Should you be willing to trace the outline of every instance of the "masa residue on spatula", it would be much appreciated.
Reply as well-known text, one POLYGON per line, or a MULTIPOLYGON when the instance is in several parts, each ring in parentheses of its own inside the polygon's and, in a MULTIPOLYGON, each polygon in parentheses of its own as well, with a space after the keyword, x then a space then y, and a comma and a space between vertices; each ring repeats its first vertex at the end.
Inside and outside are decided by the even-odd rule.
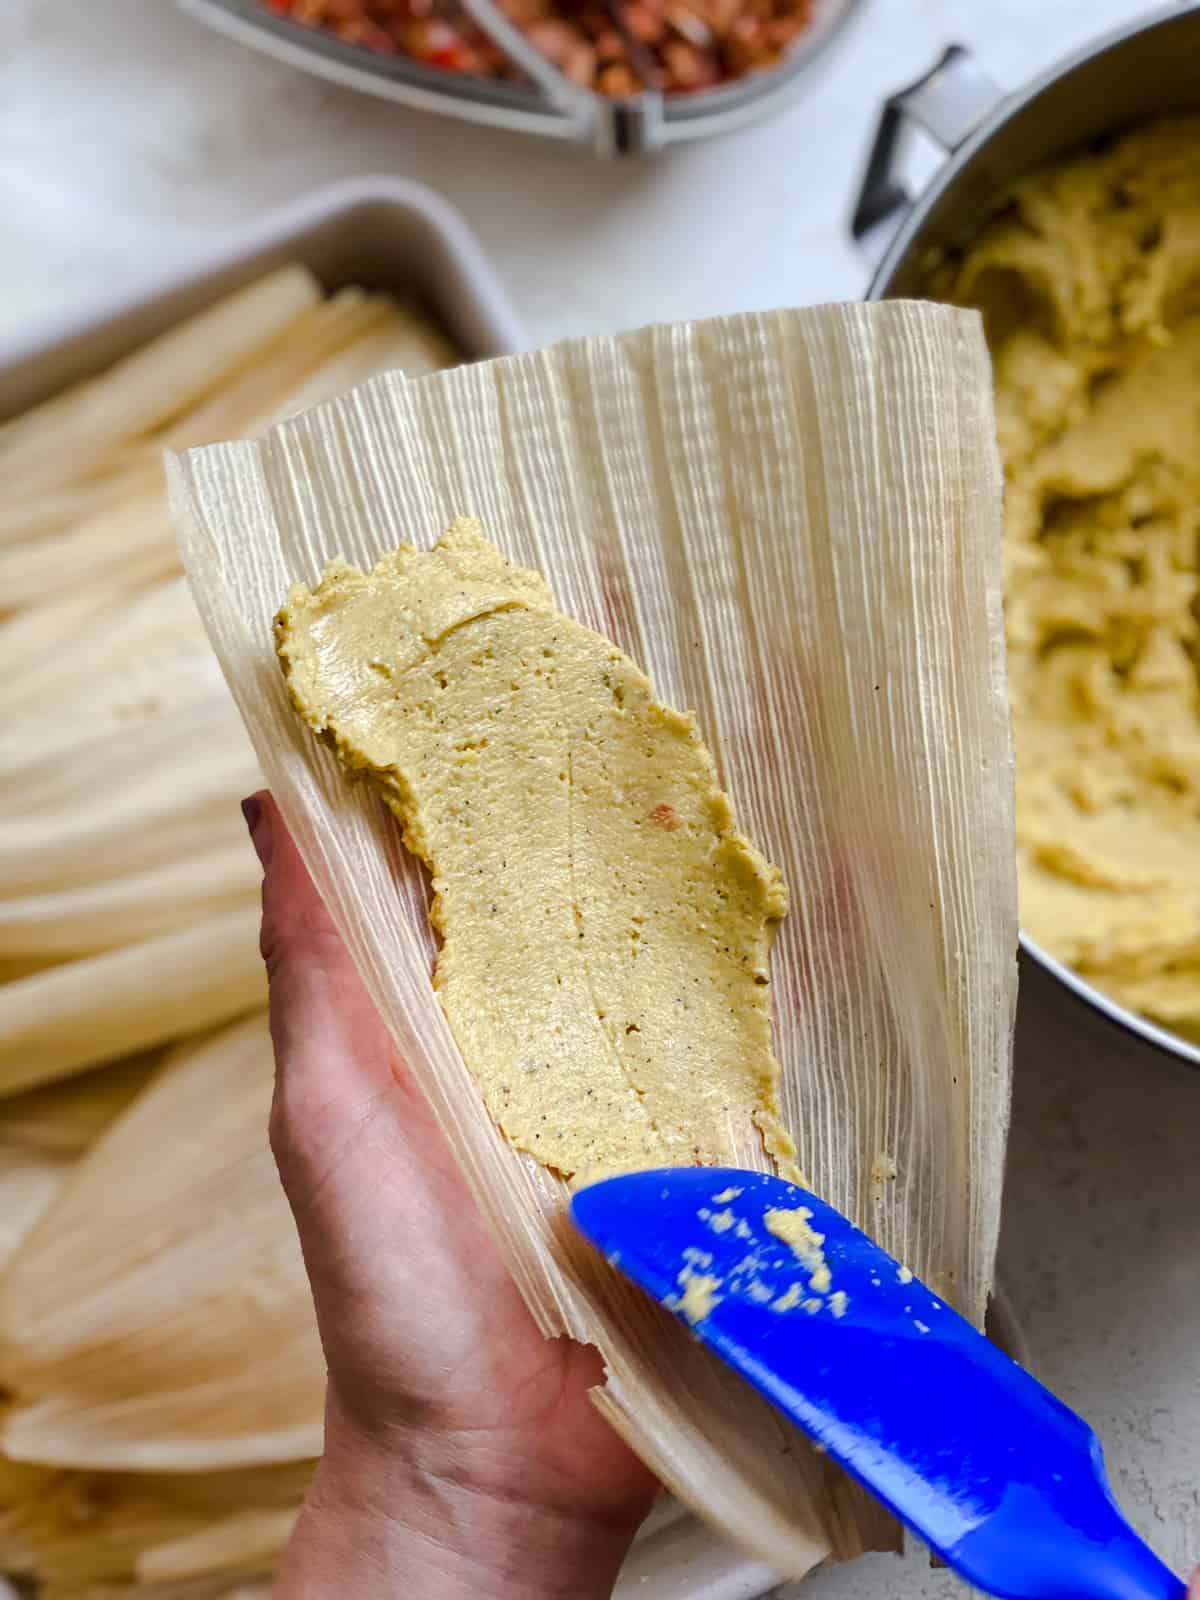
POLYGON ((403 547, 366 574, 332 563, 314 592, 296 584, 277 622, 278 649, 295 705, 350 768, 367 770, 403 823, 406 842, 432 869, 436 894, 431 915, 443 940, 435 979, 451 1028, 492 1114, 512 1143, 565 1176, 651 1165, 732 1162, 735 1136, 754 1123, 770 1151, 786 1159, 793 1147, 778 1121, 778 1066, 771 1053, 767 966, 773 926, 787 907, 781 876, 739 832, 693 719, 659 703, 646 676, 610 642, 559 612, 542 577, 508 563, 471 520, 461 519, 430 552, 403 547))

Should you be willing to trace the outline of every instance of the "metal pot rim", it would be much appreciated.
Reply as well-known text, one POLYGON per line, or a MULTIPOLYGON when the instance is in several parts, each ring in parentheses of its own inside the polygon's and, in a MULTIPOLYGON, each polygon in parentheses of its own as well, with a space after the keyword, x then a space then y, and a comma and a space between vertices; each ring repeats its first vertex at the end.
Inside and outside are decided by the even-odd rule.
POLYGON ((1129 41, 1200 8, 1200 0, 1187 6, 1173 0, 1134 22, 1109 31, 1053 63, 1021 88, 1001 94, 975 127, 952 152, 912 206, 876 266, 864 297, 868 300, 882 299, 885 286, 894 275, 935 204, 952 182, 1012 117, 1057 85, 1059 81, 1094 58, 1129 41))
POLYGON ((1200 1068, 1200 1047, 1179 1035, 1126 1008, 1089 982, 1076 971, 1055 957, 1028 935, 1021 931, 1019 938, 1020 945, 1027 955, 1069 990, 1075 997, 1103 1015, 1106 1020, 1115 1026, 1195 1068, 1200 1068))

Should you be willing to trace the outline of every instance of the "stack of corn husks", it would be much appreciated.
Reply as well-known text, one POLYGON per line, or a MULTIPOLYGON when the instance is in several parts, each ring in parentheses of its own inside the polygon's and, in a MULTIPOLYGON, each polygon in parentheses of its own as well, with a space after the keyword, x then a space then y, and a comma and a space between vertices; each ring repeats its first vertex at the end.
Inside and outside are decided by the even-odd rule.
POLYGON ((48 1600, 257 1595, 289 1531, 320 1443, 323 1366, 297 1244, 266 1144, 271 1068, 257 938, 259 874, 236 805, 259 781, 255 762, 181 577, 162 482, 161 451, 251 432, 391 366, 415 373, 454 363, 454 351, 410 309, 351 288, 328 297, 303 269, 286 267, 187 321, 102 374, 0 428, 0 989, 0 1570, 36 1580, 48 1600))

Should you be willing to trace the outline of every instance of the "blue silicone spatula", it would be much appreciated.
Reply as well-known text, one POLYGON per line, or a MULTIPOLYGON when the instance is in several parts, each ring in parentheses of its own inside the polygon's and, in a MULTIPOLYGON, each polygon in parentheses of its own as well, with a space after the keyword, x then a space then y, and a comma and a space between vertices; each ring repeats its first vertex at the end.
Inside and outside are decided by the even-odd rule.
POLYGON ((729 1169, 691 1168, 644 1172, 607 1180, 580 1190, 571 1202, 575 1223, 612 1264, 690 1325, 694 1334, 801 1428, 973 1586, 1011 1600, 1183 1600, 1185 1587, 1135 1534, 1120 1513, 1106 1480, 1099 1441, 1087 1424, 840 1214, 807 1191, 768 1175, 729 1169))

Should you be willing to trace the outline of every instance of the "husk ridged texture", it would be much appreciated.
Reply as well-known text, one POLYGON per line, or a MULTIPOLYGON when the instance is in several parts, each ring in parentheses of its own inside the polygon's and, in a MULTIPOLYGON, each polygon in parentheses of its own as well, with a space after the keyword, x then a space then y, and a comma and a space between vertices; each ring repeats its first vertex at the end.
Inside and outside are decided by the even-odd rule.
POLYGON ((287 1537, 312 1474, 312 1462, 299 1462, 280 1467, 199 1474, 143 1475, 68 1471, 46 1472, 13 1501, 0 1498, 0 1550, 10 1571, 37 1575, 52 1592, 79 1593, 100 1582, 170 1584, 210 1580, 228 1587, 238 1574, 266 1571, 287 1537))
MULTIPOLYGON (((186 565, 206 624, 270 785, 397 1043, 430 1099, 538 1324, 600 1346, 609 1374, 598 1403, 670 1486, 728 1533, 784 1573, 895 1540, 879 1513, 669 1320, 590 1257, 563 1226, 565 1186, 503 1143, 453 1043, 429 982, 433 953, 423 881, 377 796, 348 779, 292 712, 272 648, 271 619, 293 580, 312 581, 337 554, 364 568, 402 540, 428 546, 459 515, 474 515, 507 556, 546 575, 562 609, 613 640, 647 671, 664 701, 695 710, 743 828, 783 870, 793 902, 772 959, 775 1044, 783 1069, 783 1114, 811 1183, 979 1322, 991 1282, 1007 1121, 1016 935, 1010 751, 1000 627, 1000 489, 986 352, 977 318, 945 308, 892 303, 750 316, 573 343, 412 382, 388 375, 250 441, 190 452, 172 465, 173 497, 186 565)), ((739 1159, 762 1167, 763 1151, 748 1137, 739 1159)))
POLYGON ((265 1136, 274 1074, 265 1015, 259 1014, 172 1052, 158 1077, 91 1148, 9 1263, 0 1281, 0 1380, 15 1398, 0 1417, 0 1451, 18 1460, 122 1470, 183 1472, 309 1459, 321 1450, 325 1370, 298 1243, 265 1136))

